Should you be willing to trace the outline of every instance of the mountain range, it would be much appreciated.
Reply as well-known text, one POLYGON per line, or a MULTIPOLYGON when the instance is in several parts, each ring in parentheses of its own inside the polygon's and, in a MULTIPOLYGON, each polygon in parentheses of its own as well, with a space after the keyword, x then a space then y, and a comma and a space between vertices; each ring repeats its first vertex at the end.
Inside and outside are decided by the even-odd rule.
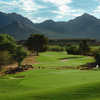
POLYGON ((47 20, 41 23, 34 23, 27 18, 20 15, 16 13, 11 13, 5 14, 7 13, 0 12, 0 33, 5 33, 9 34, 13 36, 18 40, 23 40, 28 38, 30 34, 34 34, 38 33, 39 34, 43 34, 49 38, 55 39, 59 39, 74 38, 90 38, 98 40, 100 39, 100 19, 98 19, 95 17, 91 15, 86 13, 78 17, 77 17, 74 19, 66 22, 66 21, 61 22, 57 22, 52 20, 47 20))

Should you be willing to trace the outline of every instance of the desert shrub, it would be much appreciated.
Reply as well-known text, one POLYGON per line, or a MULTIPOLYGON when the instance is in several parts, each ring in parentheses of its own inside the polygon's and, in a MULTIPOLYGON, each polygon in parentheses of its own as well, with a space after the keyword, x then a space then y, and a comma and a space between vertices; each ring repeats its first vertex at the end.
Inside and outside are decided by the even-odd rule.
POLYGON ((54 51, 59 52, 64 51, 64 48, 60 46, 56 45, 52 46, 48 46, 48 51, 54 51))

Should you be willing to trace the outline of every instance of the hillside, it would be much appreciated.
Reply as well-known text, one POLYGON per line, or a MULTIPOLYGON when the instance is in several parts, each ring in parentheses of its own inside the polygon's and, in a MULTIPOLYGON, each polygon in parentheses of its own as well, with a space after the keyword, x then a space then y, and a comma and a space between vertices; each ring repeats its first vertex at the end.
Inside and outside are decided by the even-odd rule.
POLYGON ((51 31, 59 34, 58 35, 57 37, 56 35, 56 39, 58 36, 58 39, 60 35, 60 38, 91 38, 100 39, 100 20, 91 15, 84 13, 86 14, 84 14, 81 16, 77 17, 74 19, 67 22, 55 22, 51 20, 46 21, 37 25, 36 26, 41 29, 51 31))
POLYGON ((20 15, 15 13, 7 14, 0 12, 0 33, 7 33, 12 35, 18 40, 22 40, 27 38, 30 34, 35 33, 43 34, 50 38, 58 39, 59 37, 60 39, 67 38, 91 38, 99 40, 100 38, 100 20, 93 16, 86 13, 81 16, 77 17, 74 19, 67 22, 56 22, 52 20, 47 20, 41 23, 34 23, 32 22, 28 19, 20 15))

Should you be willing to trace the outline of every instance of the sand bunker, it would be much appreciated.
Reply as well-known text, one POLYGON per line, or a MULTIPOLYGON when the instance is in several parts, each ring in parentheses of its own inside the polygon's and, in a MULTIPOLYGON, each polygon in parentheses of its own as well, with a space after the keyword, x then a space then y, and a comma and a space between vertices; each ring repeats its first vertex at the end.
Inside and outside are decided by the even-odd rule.
POLYGON ((65 58, 60 60, 63 62, 65 62, 69 60, 65 58))

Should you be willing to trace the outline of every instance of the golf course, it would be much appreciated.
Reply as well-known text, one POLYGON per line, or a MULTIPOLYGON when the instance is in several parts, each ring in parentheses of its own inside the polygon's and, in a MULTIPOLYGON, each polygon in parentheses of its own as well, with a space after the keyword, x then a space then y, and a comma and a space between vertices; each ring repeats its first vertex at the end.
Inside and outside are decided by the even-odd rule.
POLYGON ((39 54, 41 55, 35 58, 36 62, 34 65, 33 63, 34 69, 15 74, 1 76, 0 79, 0 100, 100 100, 100 71, 98 70, 87 70, 71 69, 67 69, 67 66, 70 67, 76 68, 78 66, 83 65, 87 63, 94 62, 94 60, 93 58, 88 56, 72 55, 67 55, 66 52, 45 52, 39 54), (66 69, 56 69, 59 68, 64 68, 62 67, 66 67, 66 69), (43 69, 41 68, 42 66, 43 68, 43 69))
POLYGON ((85 0, 0 0, 0 100, 100 100, 100 0, 89 0, 91 1, 85 0))
POLYGON ((93 58, 88 56, 74 55, 69 55, 65 52, 47 52, 43 53, 40 53, 40 55, 41 56, 37 57, 36 61, 39 63, 35 64, 35 66, 47 67, 48 69, 48 67, 50 68, 53 67, 51 68, 56 67, 58 68, 59 66, 59 68, 64 67, 78 67, 78 66, 93 62, 94 62, 94 59, 93 58))

